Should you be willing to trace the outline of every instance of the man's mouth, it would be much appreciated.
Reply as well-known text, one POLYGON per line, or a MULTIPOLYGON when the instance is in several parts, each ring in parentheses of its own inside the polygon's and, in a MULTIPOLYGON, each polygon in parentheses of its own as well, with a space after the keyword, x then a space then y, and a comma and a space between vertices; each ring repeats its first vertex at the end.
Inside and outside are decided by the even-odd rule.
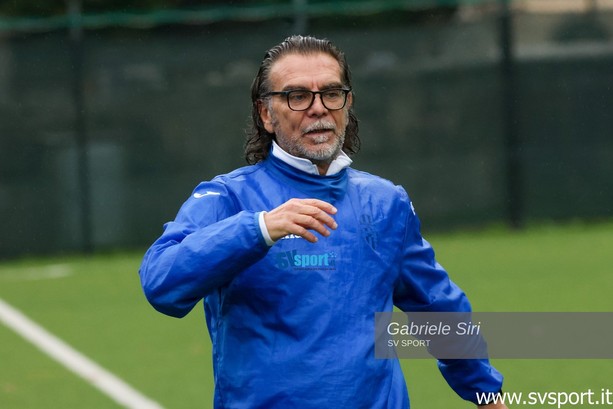
POLYGON ((329 132, 333 132, 333 129, 320 129, 311 131, 305 133, 305 135, 315 135, 326 134, 329 132))
MULTIPOLYGON (((313 137, 325 137, 326 139, 330 132, 334 133, 335 127, 329 124, 321 123, 316 123, 311 125, 304 129, 303 135, 307 135, 313 137)), ((318 142, 325 142, 325 140, 321 140, 323 141, 318 142)))

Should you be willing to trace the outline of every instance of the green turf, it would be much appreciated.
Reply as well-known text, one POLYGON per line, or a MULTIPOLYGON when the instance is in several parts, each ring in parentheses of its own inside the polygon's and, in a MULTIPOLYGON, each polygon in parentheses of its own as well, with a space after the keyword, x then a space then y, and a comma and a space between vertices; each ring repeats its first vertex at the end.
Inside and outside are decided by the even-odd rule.
MULTIPOLYGON (((183 320, 170 318, 157 313, 148 305, 139 287, 137 271, 140 260, 139 253, 107 256, 10 264, 0 267, 0 296, 34 320, 104 367, 121 377, 142 392, 169 408, 203 408, 212 400, 212 380, 210 352, 210 341, 203 325, 203 313, 200 304, 183 320), (48 265, 70 269, 71 275, 54 279, 18 279, 20 273, 26 277, 32 272, 48 269, 48 265)), ((43 408, 120 407, 111 402, 104 405, 81 406, 81 397, 72 393, 75 376, 63 370, 63 381, 47 393, 45 388, 28 397, 28 402, 17 401, 14 409, 43 408)), ((3 364, 0 370, 0 408, 5 408, 5 401, 18 399, 8 386, 6 391, 1 385, 22 382, 19 372, 3 364)), ((16 362, 32 360, 29 350, 21 346, 24 351, 16 362)), ((0 351, 0 362, 6 362, 5 355, 14 353, 4 346, 0 351)), ((86 394, 99 395, 95 389, 82 388, 86 394)), ((103 396, 101 400, 109 400, 103 396)))
MULTIPOLYGON (((136 273, 141 255, 137 253, 17 261, 0 263, 0 297, 61 338, 153 399, 170 409, 211 408, 213 387, 209 340, 205 329, 201 304, 183 320, 165 317, 152 309, 142 295, 136 273)), ((476 311, 613 311, 613 251, 613 224, 607 224, 533 228, 513 234, 503 230, 430 236, 439 260, 470 297, 476 311)), ((115 403, 28 344, 7 328, 0 326, 0 409, 118 408, 115 403)), ((613 362, 609 360, 496 360, 495 364, 506 376, 505 389, 509 391, 581 391, 589 389, 613 388, 613 362)), ((414 408, 469 408, 473 406, 459 400, 445 383, 432 360, 403 360, 403 365, 414 408)))
MULTIPOLYGON (((429 237, 437 253, 437 259, 449 272, 451 277, 468 293, 475 311, 613 311, 613 223, 596 225, 547 226, 514 233, 503 230, 484 233, 463 233, 429 237)), ((613 389, 613 360, 493 360, 494 364, 505 376, 505 390, 519 392, 544 391, 577 392, 607 388, 613 389)), ((414 408, 470 408, 475 406, 457 402, 453 392, 442 384, 434 362, 426 360, 402 361, 414 408)))

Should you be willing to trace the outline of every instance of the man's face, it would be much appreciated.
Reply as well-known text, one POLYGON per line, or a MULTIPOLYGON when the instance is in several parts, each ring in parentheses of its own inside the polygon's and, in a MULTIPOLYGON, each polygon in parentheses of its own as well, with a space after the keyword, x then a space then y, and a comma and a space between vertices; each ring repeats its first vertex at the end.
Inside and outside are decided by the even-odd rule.
MULTIPOLYGON (((347 98, 347 104, 343 109, 330 111, 322 103, 320 95, 316 95, 311 107, 304 111, 294 111, 289 108, 286 97, 282 95, 271 96, 270 104, 264 103, 260 106, 260 116, 267 131, 274 134, 280 147, 292 155, 308 159, 314 163, 326 167, 339 154, 343 146, 348 117, 348 110, 351 105, 352 97, 351 92, 347 98)), ((271 66, 270 75, 272 91, 303 90, 317 91, 343 87, 341 80, 341 69, 337 61, 325 52, 310 55, 288 54, 277 61, 271 66)))

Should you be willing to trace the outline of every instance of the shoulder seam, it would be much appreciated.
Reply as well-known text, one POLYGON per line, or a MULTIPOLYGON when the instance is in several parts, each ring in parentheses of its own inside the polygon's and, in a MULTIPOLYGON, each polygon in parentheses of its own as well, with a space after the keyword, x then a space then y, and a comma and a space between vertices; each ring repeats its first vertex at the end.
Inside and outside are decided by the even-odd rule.
POLYGON ((240 176, 251 174, 257 172, 263 168, 260 161, 258 164, 245 166, 234 170, 228 173, 216 176, 213 180, 218 179, 229 179, 233 180, 240 176))

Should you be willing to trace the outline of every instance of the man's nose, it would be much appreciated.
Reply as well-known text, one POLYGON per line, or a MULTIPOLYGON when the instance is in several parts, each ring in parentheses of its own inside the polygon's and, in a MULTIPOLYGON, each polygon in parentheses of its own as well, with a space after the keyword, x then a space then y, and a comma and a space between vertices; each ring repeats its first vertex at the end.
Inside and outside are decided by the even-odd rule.
POLYGON ((321 94, 314 94, 314 99, 312 104, 308 111, 310 115, 320 116, 326 114, 329 110, 324 106, 321 94))

